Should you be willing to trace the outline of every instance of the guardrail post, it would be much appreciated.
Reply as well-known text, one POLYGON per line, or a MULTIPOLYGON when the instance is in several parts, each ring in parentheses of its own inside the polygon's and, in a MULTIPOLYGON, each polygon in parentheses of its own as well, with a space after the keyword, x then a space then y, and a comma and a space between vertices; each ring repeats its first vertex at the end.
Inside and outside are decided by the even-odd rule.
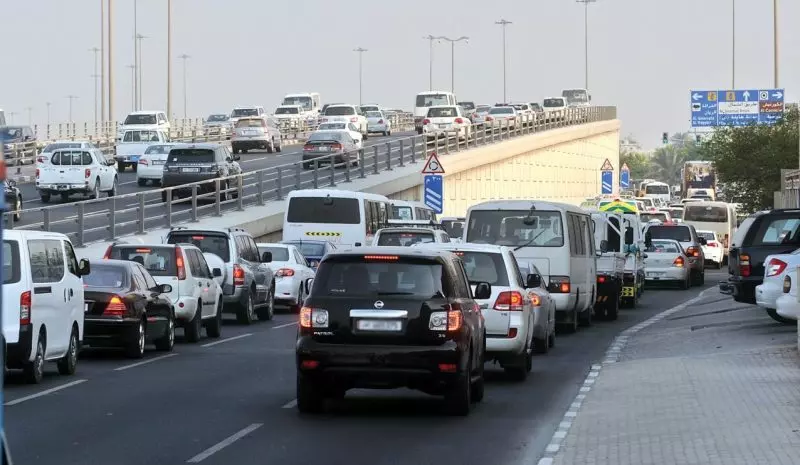
POLYGON ((405 166, 404 161, 404 143, 402 139, 401 139, 397 142, 399 142, 399 164, 400 168, 405 166))
MULTIPOLYGON (((145 205, 144 194, 140 193, 137 196, 138 203, 137 212, 137 224, 138 222, 137 230, 137 234, 141 235, 145 233, 145 217, 146 219, 145 210, 145 205)), ((78 205, 83 206, 83 202, 79 202, 78 205)))
POLYGON ((4 228, 9 229, 13 229, 13 224, 14 220, 13 219, 13 213, 3 213, 3 218, 4 224, 5 222, 4 228))
POLYGON ((379 154, 378 145, 373 145, 374 158, 373 163, 374 174, 378 174, 379 172, 378 160, 379 154))
POLYGON ((116 204, 115 197, 110 198, 111 206, 109 212, 109 218, 110 222, 109 227, 110 239, 113 240, 116 238, 116 204))
POLYGON ((445 133, 444 135, 443 133, 444 142, 445 154, 448 155, 450 154, 450 140, 448 136, 449 135, 445 133))
POLYGON ((50 231, 50 208, 46 208, 42 210, 43 214, 43 220, 42 229, 45 231, 50 231))
POLYGON ((237 198, 237 211, 244 211, 243 196, 243 174, 237 174, 236 180, 237 186, 236 184, 237 198))
MULTIPOLYGON (((257 205, 262 206, 265 202, 264 197, 264 193, 263 178, 264 174, 263 170, 256 171, 257 205)), ((281 169, 282 168, 278 167, 278 177, 276 181, 278 188, 278 199, 280 199, 281 185, 281 169)))
POLYGON ((391 146, 391 142, 386 142, 386 150, 387 156, 386 160, 387 166, 387 171, 391 171, 393 170, 391 160, 391 152, 392 154, 391 146))
POLYGON ((350 159, 351 157, 351 153, 353 152, 347 153, 347 157, 345 161, 345 183, 350 183, 351 181, 351 174, 350 176, 351 169, 351 165, 352 163, 350 159))
POLYGON ((363 179, 364 178, 366 177, 365 172, 365 160, 364 151, 363 147, 358 151, 359 163, 358 161, 359 169, 359 177, 363 179))
MULTIPOLYGON (((215 206, 215 211, 214 216, 221 216, 221 185, 220 180, 218 177, 215 181, 215 196, 214 200, 215 206)), ((196 204, 193 204, 194 213, 196 216, 196 204)), ((196 198, 196 190, 193 194, 196 198)), ((226 193, 226 199, 227 197, 227 191, 226 193)), ((194 186, 197 187, 197 185, 194 186)))
POLYGON ((85 206, 84 202, 77 202, 76 205, 77 213, 77 217, 76 222, 78 226, 78 230, 76 236, 76 245, 81 248, 84 244, 85 210, 85 206))
POLYGON ((335 186, 335 172, 336 166, 335 159, 335 155, 330 155, 329 158, 330 181, 330 186, 333 187, 335 186))
POLYGON ((295 163, 295 189, 298 190, 301 188, 301 175, 303 171, 301 163, 297 163, 296 165, 295 163))
POLYGON ((166 206, 166 214, 167 228, 172 228, 172 188, 163 191, 162 196, 166 194, 165 208, 166 206))
POLYGON ((318 174, 319 164, 318 160, 313 162, 312 168, 313 172, 313 188, 315 189, 319 188, 318 181, 318 174))
MULTIPOLYGON (((283 200, 282 193, 282 167, 278 166, 277 168, 276 187, 276 200, 283 200)), ((262 184, 263 180, 263 171, 257 171, 258 177, 259 205, 264 205, 263 192, 263 188, 262 184)))
POLYGON ((191 207, 190 212, 191 218, 190 222, 198 222, 198 212, 197 208, 198 204, 198 192, 199 186, 196 184, 192 185, 191 200, 191 207))
POLYGON ((411 140, 410 149, 410 162, 411 164, 415 164, 417 163, 416 158, 417 136, 412 136, 411 140))

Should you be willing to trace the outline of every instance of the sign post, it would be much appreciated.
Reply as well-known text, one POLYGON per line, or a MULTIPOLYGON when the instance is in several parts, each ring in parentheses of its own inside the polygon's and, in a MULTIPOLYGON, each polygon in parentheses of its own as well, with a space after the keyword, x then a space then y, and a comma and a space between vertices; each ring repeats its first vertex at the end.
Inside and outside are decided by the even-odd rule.
POLYGON ((775 124, 783 115, 785 108, 784 89, 742 89, 740 90, 696 90, 690 91, 691 122, 692 127, 745 126, 752 124, 775 124))
POLYGON ((601 194, 612 194, 614 189, 613 188, 613 166, 607 158, 601 167, 601 194))
POLYGON ((444 169, 435 152, 433 152, 428 158, 422 170, 422 174, 424 174, 423 191, 424 193, 423 198, 425 205, 433 209, 436 214, 443 214, 443 179, 444 169))
POLYGON ((630 188, 630 170, 627 164, 625 162, 620 169, 620 188, 625 189, 630 188))

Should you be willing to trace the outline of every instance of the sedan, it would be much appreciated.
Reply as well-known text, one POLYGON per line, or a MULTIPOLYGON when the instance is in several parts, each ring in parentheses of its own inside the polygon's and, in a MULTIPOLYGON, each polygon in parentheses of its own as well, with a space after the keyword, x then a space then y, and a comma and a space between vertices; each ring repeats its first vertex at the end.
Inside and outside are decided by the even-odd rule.
POLYGON ((691 275, 690 271, 693 263, 697 258, 688 256, 678 241, 669 239, 653 239, 650 247, 646 249, 645 257, 646 277, 646 283, 663 282, 677 282, 681 289, 688 289, 691 285, 691 275))
POLYGON ((138 161, 136 172, 137 184, 144 187, 149 180, 154 185, 160 185, 164 168, 170 149, 176 145, 174 142, 169 144, 161 144, 148 147, 138 161))
POLYGON ((280 244, 285 244, 294 245, 302 256, 306 258, 309 263, 310 268, 315 271, 323 257, 332 251, 336 250, 336 246, 328 241, 320 240, 303 240, 299 241, 284 241, 280 244))
POLYGON ((146 343, 152 340, 159 351, 171 351, 174 345, 175 335, 175 320, 171 301, 165 294, 172 291, 172 287, 168 284, 159 285, 141 264, 132 261, 112 260, 104 260, 92 264, 91 272, 83 278, 85 290, 85 326, 84 345, 92 347, 113 348, 122 348, 130 358, 140 358, 144 355, 146 343))
POLYGON ((211 114, 205 121, 203 125, 204 133, 207 136, 225 136, 229 139, 232 129, 232 122, 228 114, 211 114))
POLYGON ((288 305, 294 311, 299 311, 305 298, 305 281, 315 277, 315 272, 309 265, 308 261, 300 253, 295 245, 270 243, 257 243, 260 257, 266 252, 272 253, 272 261, 269 265, 275 276, 275 292, 274 296, 276 304, 288 305))
POLYGON ((352 166, 358 166, 359 148, 355 141, 345 129, 338 131, 313 132, 303 147, 303 169, 311 169, 315 164, 318 168, 322 164, 329 164, 332 162, 337 165, 348 163, 352 166))
POLYGON ((517 110, 511 106, 496 106, 491 108, 485 118, 485 124, 493 127, 514 129, 516 125, 517 116, 517 110))
POLYGON ((531 262, 517 263, 521 274, 526 280, 526 289, 532 301, 534 308, 533 339, 535 352, 540 353, 546 353, 555 345, 556 325, 556 307, 555 302, 547 288, 548 283, 543 277, 539 269, 531 262))
POLYGON ((381 133, 385 136, 391 135, 391 123, 382 111, 367 111, 365 115, 367 120, 368 133, 381 133))
POLYGON ((272 118, 256 117, 240 118, 235 124, 235 128, 231 137, 231 147, 234 154, 245 153, 249 150, 260 149, 266 149, 267 153, 273 153, 273 151, 281 152, 282 148, 282 137, 280 127, 278 122, 272 118))
POLYGON ((353 123, 339 122, 329 122, 327 123, 323 123, 318 126, 316 131, 331 131, 344 130, 348 131, 350 135, 359 147, 360 149, 363 144, 363 137, 357 126, 353 123))

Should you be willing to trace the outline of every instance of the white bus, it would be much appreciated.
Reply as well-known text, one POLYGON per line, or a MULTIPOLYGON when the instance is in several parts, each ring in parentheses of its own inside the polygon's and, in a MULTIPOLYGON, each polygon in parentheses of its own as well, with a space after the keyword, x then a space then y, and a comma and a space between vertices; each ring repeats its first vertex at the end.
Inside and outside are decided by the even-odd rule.
POLYGON ((644 197, 659 199, 667 204, 671 201, 672 197, 670 189, 670 186, 666 183, 655 181, 648 183, 644 185, 643 191, 644 197))
POLYGON ((703 202, 691 202, 685 204, 683 216, 683 222, 694 226, 696 230, 712 231, 717 233, 722 240, 724 256, 727 256, 730 241, 737 227, 737 220, 736 209, 734 205, 722 202, 707 201, 703 202))
POLYGON ((293 191, 288 194, 282 233, 284 241, 315 240, 325 240, 339 246, 364 246, 371 245, 376 231, 387 225, 391 206, 390 200, 382 195, 332 189, 307 189, 293 191))
POLYGON ((406 221, 414 220, 419 221, 424 220, 437 222, 437 216, 433 209, 422 202, 414 201, 391 200, 391 211, 389 217, 390 223, 397 220, 406 221))
POLYGON ((457 100, 455 96, 452 92, 444 91, 427 91, 417 94, 415 101, 414 116, 415 128, 418 134, 422 134, 423 128, 422 122, 427 116, 429 108, 433 106, 457 106, 457 100))

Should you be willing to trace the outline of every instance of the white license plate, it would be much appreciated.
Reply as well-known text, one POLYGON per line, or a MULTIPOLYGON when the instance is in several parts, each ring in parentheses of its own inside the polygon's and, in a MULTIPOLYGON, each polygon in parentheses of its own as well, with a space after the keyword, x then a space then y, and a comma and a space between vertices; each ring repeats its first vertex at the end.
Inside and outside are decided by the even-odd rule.
POLYGON ((441 129, 445 129, 449 126, 446 124, 439 124, 439 128, 441 129))
POLYGON ((67 185, 58 185, 58 189, 61 190, 65 190, 69 189, 69 186, 67 185))
POLYGON ((88 312, 88 307, 89 309, 88 303, 85 303, 84 306, 84 311, 85 313, 88 312))
POLYGON ((162 161, 155 160, 154 162, 153 160, 153 165, 164 165, 165 163, 166 162, 162 161))
POLYGON ((318 151, 330 151, 330 147, 326 146, 319 146, 317 150, 318 151))
POLYGON ((198 173, 200 170, 200 168, 182 168, 182 170, 180 171, 187 173, 198 173))
POLYGON ((647 276, 652 277, 660 277, 665 275, 665 273, 661 272, 647 272, 647 276))
POLYGON ((361 331, 397 332, 402 330, 402 322, 395 320, 357 320, 357 329, 361 331))

